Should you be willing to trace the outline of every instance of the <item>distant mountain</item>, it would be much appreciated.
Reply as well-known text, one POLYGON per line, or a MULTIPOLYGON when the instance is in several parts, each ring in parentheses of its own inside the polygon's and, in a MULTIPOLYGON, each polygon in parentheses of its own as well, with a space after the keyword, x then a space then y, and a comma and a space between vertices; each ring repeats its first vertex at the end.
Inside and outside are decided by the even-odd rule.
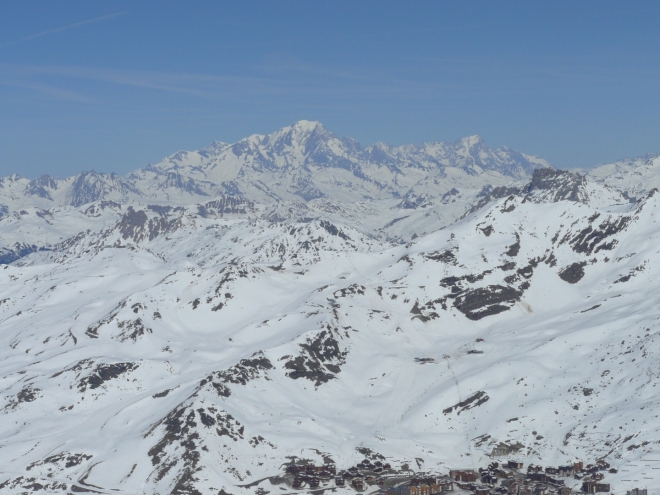
POLYGON ((479 189, 487 184, 500 185, 515 180, 527 180, 535 169, 550 166, 545 160, 505 148, 495 149, 487 147, 478 136, 471 136, 452 143, 428 143, 395 147, 380 143, 364 148, 355 140, 339 137, 328 131, 318 122, 301 121, 268 135, 254 135, 232 144, 214 142, 209 147, 196 151, 181 151, 156 164, 151 164, 126 176, 88 172, 66 179, 56 179, 45 175, 32 181, 16 176, 0 179, 0 203, 10 208, 33 206, 44 208, 69 205, 78 207, 98 200, 163 202, 185 204, 223 195, 240 196, 263 203, 292 200, 305 202, 321 198, 346 202, 424 196, 428 198, 440 197, 452 189, 479 189))
POLYGON ((155 164, 150 164, 125 176, 89 171, 62 180, 45 175, 31 181, 17 175, 0 178, 0 218, 8 227, 0 241, 0 255, 6 260, 17 259, 32 250, 47 249, 68 237, 77 234, 82 226, 96 232, 115 220, 120 210, 130 206, 179 207, 191 212, 213 201, 250 203, 247 216, 266 218, 271 222, 308 220, 322 218, 351 219, 352 224, 376 237, 403 242, 411 237, 442 228, 459 218, 484 198, 477 195, 486 188, 521 187, 530 180, 535 170, 551 168, 545 160, 505 148, 488 148, 478 136, 471 136, 452 143, 428 143, 395 147, 380 143, 365 148, 351 138, 341 138, 326 130, 319 122, 301 121, 268 135, 254 135, 232 144, 217 141, 199 151, 180 151, 155 164))
POLYGON ((201 184, 213 184, 220 193, 237 193, 262 202, 277 200, 310 200, 324 198, 345 201, 371 200, 397 198, 413 193, 431 193, 436 197, 444 194, 453 187, 468 182, 477 187, 486 183, 527 179, 536 168, 550 166, 546 161, 505 148, 493 149, 486 146, 478 136, 471 136, 453 143, 435 143, 394 147, 381 143, 364 148, 355 140, 339 137, 328 131, 318 122, 301 121, 268 135, 253 135, 234 144, 214 143, 208 148, 195 152, 180 152, 129 176, 138 182, 153 182, 159 174, 175 173, 201 184))
POLYGON ((601 165, 589 170, 585 171, 588 178, 595 182, 607 185, 625 194, 626 197, 635 198, 640 197, 654 188, 660 188, 660 153, 649 154, 635 158, 619 160, 610 164, 601 165))

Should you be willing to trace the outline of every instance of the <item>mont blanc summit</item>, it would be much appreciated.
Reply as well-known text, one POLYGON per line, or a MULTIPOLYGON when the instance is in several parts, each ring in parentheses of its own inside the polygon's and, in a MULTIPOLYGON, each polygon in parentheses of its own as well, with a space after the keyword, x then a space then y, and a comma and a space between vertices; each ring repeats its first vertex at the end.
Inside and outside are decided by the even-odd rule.
POLYGON ((421 190, 429 180, 434 180, 437 192, 461 184, 497 183, 528 178, 535 168, 550 166, 544 160, 505 148, 493 149, 486 146, 478 136, 471 136, 453 143, 428 143, 395 147, 380 143, 365 148, 352 139, 339 137, 328 131, 318 122, 301 121, 268 135, 254 135, 230 145, 216 141, 206 148, 196 151, 180 151, 156 164, 151 164, 122 178, 114 174, 85 173, 63 180, 44 176, 31 182, 16 176, 3 180, 2 203, 18 199, 31 201, 36 205, 69 205, 76 206, 98 200, 168 200, 186 203, 217 194, 242 195, 252 200, 271 201, 308 201, 319 198, 347 201, 392 199, 421 190))
POLYGON ((545 160, 506 148, 489 148, 479 137, 396 147, 381 143, 366 147, 328 131, 318 122, 301 121, 268 135, 254 135, 232 144, 215 141, 206 149, 177 153, 125 176, 87 172, 68 178, 0 178, 0 411, 0 488, 2 493, 237 494, 297 493, 328 489, 340 494, 394 490, 492 490, 497 494, 529 489, 621 492, 637 487, 660 488, 660 421, 657 416, 660 348, 659 194, 654 187, 656 158, 621 161, 583 174, 552 168, 545 160))

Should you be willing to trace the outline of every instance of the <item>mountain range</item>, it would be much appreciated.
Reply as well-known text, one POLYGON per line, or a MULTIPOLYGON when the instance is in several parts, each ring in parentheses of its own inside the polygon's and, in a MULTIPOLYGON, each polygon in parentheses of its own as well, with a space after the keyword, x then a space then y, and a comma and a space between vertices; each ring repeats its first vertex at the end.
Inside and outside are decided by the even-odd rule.
POLYGON ((124 177, 113 174, 84 173, 67 179, 55 179, 47 175, 30 181, 14 176, 2 181, 2 203, 11 203, 20 198, 40 207, 51 205, 77 207, 97 200, 141 200, 188 203, 212 196, 224 195, 243 196, 254 201, 308 201, 321 198, 347 201, 399 199, 407 194, 441 190, 468 182, 471 186, 527 178, 535 168, 549 166, 544 160, 505 148, 491 149, 477 136, 471 136, 453 143, 431 143, 394 147, 381 143, 364 148, 355 140, 337 137, 317 122, 301 121, 269 135, 254 135, 230 145, 216 141, 206 148, 193 152, 181 151, 156 164, 151 164, 124 177))
MULTIPOLYGON (((204 150, 178 153, 125 176, 88 172, 68 179, 7 177, 0 179, 0 340, 0 488, 3 493, 226 494, 308 493, 292 487, 283 470, 294 462, 333 465, 341 471, 365 459, 385 461, 397 470, 445 474, 450 468, 480 468, 497 459, 545 465, 604 460, 614 469, 608 476, 616 494, 640 486, 660 490, 660 432, 657 361, 660 357, 659 256, 655 242, 660 236, 657 155, 617 162, 580 173, 555 169, 542 159, 505 148, 490 149, 476 135, 454 142, 392 147, 381 143, 367 147, 328 132, 320 123, 302 121, 269 135, 249 137, 232 145, 216 142, 204 150)), ((319 489, 354 494, 354 488, 324 484, 319 489)), ((566 477, 565 485, 578 490, 580 481, 566 477)))

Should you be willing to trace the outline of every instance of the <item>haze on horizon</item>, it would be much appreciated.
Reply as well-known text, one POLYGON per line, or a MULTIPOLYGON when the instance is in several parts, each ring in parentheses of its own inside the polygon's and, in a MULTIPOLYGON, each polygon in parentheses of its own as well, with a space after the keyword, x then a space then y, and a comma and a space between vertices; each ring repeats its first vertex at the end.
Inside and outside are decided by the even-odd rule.
POLYGON ((301 119, 321 121, 328 130, 368 145, 381 140, 393 145, 431 141, 451 141, 477 133, 491 147, 505 146, 546 159, 557 168, 589 167, 660 150, 660 115, 657 103, 660 92, 660 33, 656 28, 660 5, 656 2, 455 2, 304 2, 180 3, 111 1, 100 3, 74 1, 53 6, 34 1, 4 2, 0 26, 0 174, 68 176, 86 170, 126 173, 182 149, 201 149, 216 139, 231 143, 254 133, 267 134, 301 119))

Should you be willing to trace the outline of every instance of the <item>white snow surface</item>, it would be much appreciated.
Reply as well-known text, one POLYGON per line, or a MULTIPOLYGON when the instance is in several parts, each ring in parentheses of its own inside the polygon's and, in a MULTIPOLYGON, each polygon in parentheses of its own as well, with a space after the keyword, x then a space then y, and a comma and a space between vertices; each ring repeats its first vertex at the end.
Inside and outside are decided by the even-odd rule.
MULTIPOLYGON (((271 483, 293 456, 320 463, 329 458, 343 469, 362 459, 365 447, 397 466, 407 463, 427 472, 486 466, 497 443, 523 444, 515 459, 546 465, 603 458, 620 471, 607 477, 616 494, 640 485, 660 491, 660 428, 659 409, 660 299, 660 195, 651 189, 632 204, 610 187, 563 172, 535 174, 529 186, 519 177, 501 195, 478 195, 485 172, 457 192, 417 191, 414 207, 401 208, 402 197, 331 196, 266 199, 240 195, 155 201, 142 195, 98 199, 84 204, 31 205, 9 210, 0 221, 4 245, 20 244, 25 251, 0 268, 0 408, 0 492, 63 493, 84 489, 108 494, 279 493, 282 486, 271 483)), ((152 168, 202 171, 196 181, 219 181, 201 164, 211 156, 219 162, 229 145, 214 143, 212 151, 176 155, 152 168)), ((297 134, 320 132, 318 123, 303 122, 269 136, 253 136, 243 141, 247 148, 301 141, 297 134)), ((297 169, 305 152, 296 144, 272 161, 279 170, 297 169)), ((376 146, 371 149, 409 157, 421 148, 376 146)), ((1 180, 20 204, 20 177, 1 180)), ((471 136, 455 146, 455 154, 466 153, 481 141, 471 136)), ((428 156, 441 156, 439 144, 421 146, 428 156)), ((315 185, 333 177, 316 172, 311 172, 315 185)), ((118 189, 128 179, 114 177, 118 189)), ((326 145, 347 146, 344 139, 326 145)))

